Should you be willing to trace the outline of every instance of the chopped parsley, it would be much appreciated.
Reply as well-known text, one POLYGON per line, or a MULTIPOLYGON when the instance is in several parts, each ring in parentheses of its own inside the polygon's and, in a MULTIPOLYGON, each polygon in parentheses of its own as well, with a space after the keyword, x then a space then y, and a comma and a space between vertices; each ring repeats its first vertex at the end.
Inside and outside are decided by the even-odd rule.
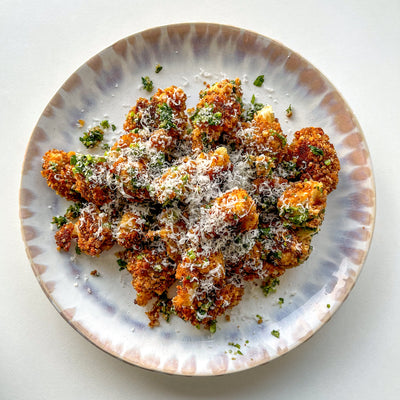
POLYGON ((279 330, 272 330, 271 332, 271 336, 272 335, 277 338, 280 338, 280 334, 279 330))
POLYGON ((78 139, 83 143, 84 146, 88 148, 92 148, 96 146, 103 140, 104 134, 103 130, 98 126, 97 126, 88 130, 88 132, 84 132, 83 136, 78 139))
POLYGON ((187 255, 189 259, 193 261, 196 257, 196 254, 194 250, 192 249, 191 249, 187 251, 187 255))
POLYGON ((59 230, 63 225, 67 224, 68 221, 66 217, 64 216, 54 216, 51 223, 56 225, 59 230))
POLYGON ((75 251, 77 255, 81 255, 81 250, 77 244, 75 247, 75 251))
POLYGON ((142 82, 143 86, 146 91, 151 92, 153 89, 153 83, 148 76, 144 76, 146 77, 141 77, 142 82))
POLYGON ((259 75, 255 80, 253 83, 255 86, 260 87, 261 87, 264 82, 264 75, 259 75))
POLYGON ((293 112, 291 104, 290 104, 288 108, 286 110, 286 115, 289 119, 293 114, 293 112))
POLYGON ((104 129, 109 129, 110 127, 109 121, 107 120, 102 120, 104 121, 100 122, 100 126, 104 129))
POLYGON ((66 217, 69 219, 75 219, 79 217, 81 208, 82 208, 82 203, 77 202, 69 206, 66 211, 65 216, 66 217))
POLYGON ((279 279, 277 278, 269 278, 268 280, 261 285, 261 289, 262 289, 265 296, 270 295, 268 294, 272 293, 276 292, 276 285, 277 287, 280 283, 279 279))
POLYGON ((118 264, 120 268, 119 267, 119 271, 121 271, 125 269, 126 269, 127 265, 127 262, 125 260, 121 259, 117 259, 117 264, 118 264))
POLYGON ((199 108, 197 108, 195 113, 191 118, 192 122, 196 125, 201 124, 207 124, 210 126, 216 126, 221 124, 222 114, 220 111, 214 112, 214 105, 205 103, 203 107, 199 108))
POLYGON ((211 321, 211 322, 209 326, 209 330, 211 334, 214 334, 216 331, 216 327, 217 325, 215 320, 211 321))
POLYGON ((278 303, 281 308, 284 303, 284 298, 280 297, 278 300, 278 303))
POLYGON ((331 165, 331 159, 328 159, 324 161, 324 164, 327 166, 331 165))
POLYGON ((323 156, 324 154, 323 150, 317 147, 312 145, 308 145, 308 146, 313 154, 319 156, 323 156))
POLYGON ((155 68, 155 73, 159 73, 163 68, 160 64, 157 64, 155 68))
POLYGON ((171 107, 166 103, 162 103, 164 104, 158 105, 157 111, 159 115, 160 121, 159 127, 168 130, 176 127, 175 123, 173 121, 173 111, 171 107))

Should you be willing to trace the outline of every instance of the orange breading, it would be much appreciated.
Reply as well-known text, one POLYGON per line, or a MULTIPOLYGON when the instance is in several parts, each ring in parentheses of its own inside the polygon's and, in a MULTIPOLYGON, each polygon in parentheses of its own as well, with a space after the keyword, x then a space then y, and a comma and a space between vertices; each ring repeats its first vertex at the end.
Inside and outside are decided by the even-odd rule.
POLYGON ((96 256, 106 250, 110 249, 114 244, 114 242, 111 229, 108 222, 108 216, 100 211, 95 205, 90 205, 82 210, 78 221, 76 222, 75 227, 78 239, 77 244, 80 250, 84 253, 92 256, 96 256))
POLYGON ((286 136, 282 131, 279 121, 274 116, 271 106, 266 106, 254 115, 254 119, 250 122, 243 122, 240 129, 231 131, 228 137, 228 143, 233 143, 236 148, 240 148, 252 155, 257 156, 263 155, 268 157, 263 161, 268 161, 269 168, 274 167, 281 162, 287 151, 287 140, 286 136))
POLYGON ((168 168, 161 177, 155 180, 155 190, 154 197, 161 205, 167 201, 171 201, 175 199, 185 202, 187 195, 198 189, 198 181, 199 177, 208 175, 212 181, 217 175, 231 167, 230 159, 228 154, 226 148, 222 147, 208 153, 201 153, 194 159, 188 157, 184 157, 180 165, 168 168))
POLYGON ((159 89, 151 98, 150 101, 142 98, 139 99, 134 107, 130 111, 127 116, 124 126, 125 131, 130 132, 136 128, 149 130, 151 132, 160 128, 168 130, 172 136, 179 139, 188 126, 188 119, 186 115, 186 95, 183 90, 175 86, 171 86, 163 90, 159 89))
POLYGON ((168 257, 165 251, 146 248, 139 253, 132 253, 128 259, 127 270, 132 274, 132 284, 136 291, 137 292, 136 303, 141 306, 145 305, 154 297, 162 295, 171 285, 175 280, 175 265, 168 257))
MULTIPOLYGON (((94 204, 97 206, 101 206, 107 203, 111 202, 112 198, 109 188, 103 185, 99 185, 91 182, 80 173, 75 173, 76 185, 75 190, 80 193, 85 200, 94 204)), ((93 166, 93 172, 97 169, 101 168, 104 163, 99 163, 93 166)))
POLYGON ((312 228, 316 229, 323 222, 327 198, 327 193, 322 183, 313 181, 296 182, 285 190, 278 200, 277 205, 280 216, 285 220, 296 226, 312 228))
POLYGON ((340 163, 333 145, 329 140, 329 136, 324 133, 322 128, 308 127, 296 132, 292 142, 288 147, 286 160, 295 162, 297 168, 300 172, 299 180, 303 180, 307 179, 322 182, 328 194, 334 190, 338 183, 338 175, 340 168, 340 163))
POLYGON ((123 215, 118 225, 116 236, 117 242, 119 245, 128 249, 139 245, 141 241, 144 234, 144 225, 145 221, 138 214, 131 212, 127 212, 123 214, 123 215))
POLYGON ((142 118, 144 113, 149 106, 150 104, 149 100, 148 100, 144 98, 139 98, 136 103, 136 104, 129 112, 126 117, 126 120, 123 126, 123 129, 127 132, 129 132, 137 128, 142 128, 141 121, 142 118))
POLYGON ((70 248, 72 240, 72 239, 76 237, 77 235, 74 223, 68 223, 64 225, 56 232, 55 237, 56 242, 58 250, 63 250, 68 252, 70 248))
POLYGON ((149 231, 146 236, 149 240, 153 240, 156 238, 160 238, 163 242, 166 248, 166 251, 169 257, 177 263, 181 262, 181 250, 178 242, 187 231, 187 227, 181 216, 179 209, 169 208, 163 210, 157 219, 160 229, 156 231, 149 231))
POLYGON ((240 300, 243 294, 243 288, 232 284, 226 281, 225 276, 225 265, 223 256, 221 252, 209 254, 209 257, 200 256, 195 249, 189 249, 178 266, 176 272, 176 279, 180 279, 180 283, 177 288, 177 294, 172 300, 175 311, 178 316, 194 325, 210 326, 217 317, 223 314, 226 310, 235 306, 240 300))
POLYGON ((264 268, 267 275, 279 276, 285 269, 295 267, 304 262, 308 257, 311 251, 311 236, 299 235, 297 231, 289 227, 285 227, 280 221, 275 220, 267 224, 261 224, 260 229, 261 235, 259 241, 261 245, 261 259, 265 260, 264 268))
POLYGON ((141 180, 146 178, 146 162, 143 160, 128 162, 128 157, 121 156, 113 163, 111 170, 118 177, 118 181, 122 183, 122 189, 130 201, 135 202, 141 202, 150 199, 150 196, 147 188, 141 185, 141 180))
POLYGON ((242 93, 240 85, 240 81, 237 77, 233 82, 227 79, 220 81, 200 92, 201 99, 194 111, 191 120, 194 127, 192 134, 192 148, 195 150, 202 150, 206 148, 210 145, 213 146, 218 140, 223 132, 228 132, 236 127, 240 119, 242 109, 241 102, 242 93))
MULTIPOLYGON (((234 189, 215 199, 209 211, 210 219, 211 221, 216 220, 218 224, 222 223, 224 227, 229 226, 239 232, 245 232, 256 228, 257 227, 259 215, 256 209, 256 205, 254 201, 244 189, 234 189), (220 215, 223 216, 221 221, 220 215)), ((214 235, 218 236, 219 226, 215 227, 214 235)))
POLYGON ((52 149, 46 152, 43 158, 43 162, 41 174, 47 181, 48 186, 52 189, 59 195, 66 198, 68 200, 77 201, 81 201, 82 199, 81 195, 77 192, 75 187, 76 183, 76 179, 73 173, 71 164, 70 163, 71 156, 75 154, 74 152, 67 153, 61 150, 52 149))

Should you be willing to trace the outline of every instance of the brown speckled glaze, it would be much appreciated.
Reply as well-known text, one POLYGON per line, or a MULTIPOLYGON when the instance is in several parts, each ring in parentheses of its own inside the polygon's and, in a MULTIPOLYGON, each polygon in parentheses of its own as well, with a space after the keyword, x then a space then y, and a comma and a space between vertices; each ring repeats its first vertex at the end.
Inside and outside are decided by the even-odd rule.
POLYGON ((70 77, 49 102, 33 131, 27 150, 23 168, 20 195, 20 214, 23 236, 34 273, 48 298, 68 323, 99 348, 128 363, 152 370, 181 375, 220 375, 248 369, 265 363, 288 352, 311 337, 332 315, 348 296, 362 268, 372 237, 375 214, 375 190, 369 152, 361 130, 349 107, 331 83, 314 67, 299 55, 277 42, 253 32, 233 27, 204 23, 189 23, 154 28, 123 39, 93 57, 70 77), (138 97, 149 95, 140 88, 141 77, 147 75, 153 79, 155 87, 181 86, 188 95, 188 106, 194 106, 203 82, 212 83, 225 77, 241 79, 248 102, 254 93, 258 101, 271 104, 289 138, 297 130, 307 126, 321 126, 330 137, 336 148, 342 166, 338 188, 329 196, 325 223, 314 241, 314 251, 307 262, 300 267, 289 271, 282 277, 278 292, 265 298, 259 288, 249 289, 242 303, 230 312, 230 323, 222 318, 215 334, 196 329, 175 318, 155 329, 149 328, 144 310, 134 304, 135 295, 127 272, 119 272, 112 251, 96 259, 57 251, 50 222, 53 216, 63 214, 69 203, 59 198, 49 189, 40 174, 42 156, 49 148, 84 151, 78 139, 82 132, 76 125, 78 119, 86 120, 86 127, 107 115, 121 132, 125 115, 138 97), (260 89, 251 84, 260 73, 266 75, 264 84, 260 89), (294 109, 293 117, 286 120, 285 111, 290 103, 294 109), (228 343, 241 344, 241 354, 235 354, 235 348, 228 343), (277 297, 285 297, 284 307, 277 306, 277 297), (163 70, 158 74, 154 73, 155 64, 162 64, 163 70), (92 277, 89 272, 94 269, 100 271, 101 277, 92 277), (281 333, 279 339, 270 334, 275 328, 281 333), (256 314, 263 315, 263 323, 257 324, 256 314))

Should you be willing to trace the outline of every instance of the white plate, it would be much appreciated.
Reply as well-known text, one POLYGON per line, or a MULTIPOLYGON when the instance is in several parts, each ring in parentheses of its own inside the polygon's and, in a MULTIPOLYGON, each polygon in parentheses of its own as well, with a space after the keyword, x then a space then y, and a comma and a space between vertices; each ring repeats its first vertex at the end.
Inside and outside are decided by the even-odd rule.
POLYGON ((219 375, 247 369, 267 362, 289 351, 313 335, 332 315, 349 294, 363 265, 371 240, 375 215, 375 192, 371 163, 366 143, 357 121, 341 96, 332 85, 319 71, 300 56, 283 45, 261 35, 234 27, 203 23, 190 23, 154 28, 121 40, 95 56, 77 70, 58 91, 45 109, 34 130, 27 149, 21 182, 20 211, 23 235, 34 272, 46 295, 68 323, 99 348, 129 363, 153 370, 185 375, 219 375), (141 76, 150 75, 156 87, 181 86, 188 95, 188 106, 194 106, 204 82, 212 83, 225 77, 242 79, 244 95, 249 100, 254 93, 258 101, 272 105, 285 133, 290 137, 297 130, 307 126, 322 127, 335 146, 341 162, 340 182, 337 190, 329 196, 326 217, 320 233, 313 240, 314 251, 306 263, 284 274, 276 294, 264 297, 259 288, 248 290, 242 302, 230 312, 231 322, 220 319, 216 334, 196 329, 176 317, 154 329, 149 328, 144 310, 134 304, 135 294, 130 284, 130 275, 125 271, 119 272, 112 250, 97 259, 57 251, 50 222, 53 216, 64 214, 67 202, 54 194, 41 176, 41 158, 47 150, 55 148, 67 151, 82 149, 78 138, 82 132, 76 125, 79 118, 90 124, 107 117, 121 131, 125 115, 138 97, 149 95, 141 89, 141 76), (264 85, 258 88, 251 83, 260 73, 265 75, 264 85), (289 121, 285 116, 285 111, 291 103, 295 113, 289 121), (89 274, 94 268, 102 272, 99 278, 89 274), (158 75, 154 73, 156 63, 164 67, 158 75), (281 331, 279 339, 270 334, 273 329, 281 331), (281 308, 276 301, 279 297, 286 299, 281 308), (262 315, 264 323, 258 324, 256 315, 262 315), (240 353, 229 343, 240 344, 240 353))

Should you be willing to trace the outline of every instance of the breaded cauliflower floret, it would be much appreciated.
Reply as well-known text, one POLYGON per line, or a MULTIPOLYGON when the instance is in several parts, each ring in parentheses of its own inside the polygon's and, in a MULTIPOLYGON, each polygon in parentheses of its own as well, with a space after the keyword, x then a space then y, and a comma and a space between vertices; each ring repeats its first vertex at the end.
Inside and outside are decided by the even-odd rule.
POLYGON ((77 243, 79 249, 84 253, 92 256, 96 256, 106 250, 110 249, 114 244, 113 236, 107 215, 99 210, 95 205, 90 204, 83 209, 82 209, 78 220, 75 225, 75 229, 77 233, 78 242, 77 243))
POLYGON ((161 249, 144 248, 140 253, 131 253, 128 259, 127 270, 132 274, 132 284, 137 293, 136 303, 141 306, 145 306, 153 297, 157 297, 163 294, 171 285, 174 281, 175 269, 175 265, 168 257, 165 251, 161 249))
POLYGON ((267 157, 264 161, 268 161, 268 168, 274 167, 282 161, 287 149, 287 140, 286 136, 282 131, 279 121, 275 118, 271 106, 266 106, 256 113, 252 121, 243 123, 239 130, 231 132, 229 139, 231 143, 233 142, 236 148, 242 148, 248 153, 254 156, 259 156, 263 155, 267 157))
POLYGON ((76 231, 75 224, 70 222, 64 225, 57 231, 55 235, 55 239, 57 246, 58 250, 63 250, 68 252, 70 248, 73 239, 77 237, 77 233, 76 231))
POLYGON ((155 187, 154 196, 160 204, 176 199, 185 202, 186 198, 193 192, 200 193, 201 187, 213 180, 216 176, 231 167, 230 159, 228 154, 226 148, 222 147, 208 153, 201 153, 194 159, 187 157, 183 159, 181 164, 168 168, 164 174, 159 178, 155 180, 154 189, 155 187))
POLYGON ((266 275, 270 275, 279 276, 285 269, 295 267, 304 262, 308 257, 311 251, 311 236, 306 236, 298 235, 295 229, 292 229, 286 226, 279 219, 277 219, 261 224, 259 228, 260 234, 258 240, 261 245, 261 257, 266 263, 264 267, 266 275))
POLYGON ((323 221, 327 197, 327 193, 322 183, 313 181, 295 183, 287 189, 283 193, 278 200, 277 205, 280 217, 298 227, 318 228, 323 221))
POLYGON ((141 202, 150 198, 147 185, 148 179, 146 163, 144 160, 140 159, 138 161, 134 160, 129 160, 129 157, 121 156, 112 164, 111 172, 117 177, 119 184, 120 182, 119 190, 125 198, 126 197, 129 201, 136 202, 141 202))
POLYGON ((307 179, 322 182, 328 194, 336 188, 338 181, 338 175, 340 168, 340 163, 335 150, 334 146, 330 143, 329 136, 325 134, 321 128, 309 127, 296 132, 292 142, 288 147, 288 151, 286 159, 295 163, 298 171, 300 171, 299 181, 307 179))
POLYGON ((200 92, 200 101, 197 105, 191 117, 192 124, 194 128, 192 135, 192 148, 195 150, 203 150, 217 143, 222 133, 235 129, 239 121, 242 109, 241 102, 242 93, 240 80, 237 77, 233 82, 226 79, 216 83, 204 90, 200 92))
POLYGON ((172 299, 175 311, 179 317, 195 325, 211 326, 215 322, 216 318, 224 313, 227 309, 235 306, 241 299, 243 292, 243 288, 232 284, 226 281, 225 276, 225 266, 222 253, 213 253, 206 257, 200 254, 194 249, 188 249, 186 253, 182 258, 182 262, 178 265, 175 278, 180 280, 177 290, 176 296, 172 299))
POLYGON ((128 249, 133 247, 137 247, 140 243, 144 234, 145 223, 146 221, 137 213, 132 212, 128 211, 123 214, 121 219, 118 225, 116 235, 117 242, 119 245, 128 249))
POLYGON ((182 218, 182 214, 180 209, 176 207, 168 208, 163 210, 157 219, 160 229, 157 231, 152 231, 148 232, 147 237, 151 240, 158 237, 162 240, 166 248, 168 256, 178 264, 181 260, 181 246, 179 243, 182 238, 186 233, 187 227, 182 218))
POLYGON ((81 195, 77 192, 75 187, 76 183, 76 179, 72 170, 72 167, 70 163, 71 156, 75 154, 74 152, 67 153, 60 150, 53 149, 46 152, 43 158, 43 162, 41 174, 46 179, 48 186, 52 189, 59 195, 66 198, 68 200, 77 201, 81 201, 82 199, 81 195))
MULTIPOLYGON (((128 132, 138 129, 144 129, 151 133, 160 129, 164 129, 175 145, 177 140, 181 138, 188 125, 188 119, 185 112, 186 106, 186 95, 183 90, 175 86, 171 86, 163 90, 159 88, 156 93, 151 97, 150 101, 142 98, 139 99, 134 107, 130 111, 127 116, 124 126, 124 130, 128 132)), ((169 148, 173 149, 170 143, 169 148)))
POLYGON ((238 232, 244 232, 249 231, 257 227, 259 215, 256 209, 256 205, 254 201, 244 189, 234 189, 225 193, 221 196, 215 199, 211 207, 208 211, 209 227, 209 233, 213 236, 219 236, 225 232, 227 227, 232 228, 238 232))

